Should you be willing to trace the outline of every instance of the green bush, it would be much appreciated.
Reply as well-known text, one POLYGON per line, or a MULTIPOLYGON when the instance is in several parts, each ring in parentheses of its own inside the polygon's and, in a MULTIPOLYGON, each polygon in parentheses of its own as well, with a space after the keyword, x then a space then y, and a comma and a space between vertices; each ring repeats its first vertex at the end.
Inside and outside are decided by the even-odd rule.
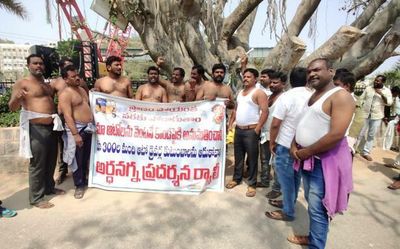
POLYGON ((0 96, 0 127, 7 127, 18 126, 19 124, 19 111, 15 112, 10 111, 8 106, 8 102, 11 96, 11 89, 7 89, 5 93, 1 95, 0 96))

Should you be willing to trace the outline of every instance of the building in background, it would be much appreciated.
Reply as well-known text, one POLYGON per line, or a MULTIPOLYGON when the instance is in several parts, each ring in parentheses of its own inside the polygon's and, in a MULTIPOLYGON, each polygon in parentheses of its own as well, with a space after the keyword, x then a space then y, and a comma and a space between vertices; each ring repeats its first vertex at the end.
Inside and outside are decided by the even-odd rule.
POLYGON ((0 73, 1 81, 14 81, 23 76, 26 65, 26 59, 29 54, 29 49, 32 45, 12 44, 0 44, 0 73))

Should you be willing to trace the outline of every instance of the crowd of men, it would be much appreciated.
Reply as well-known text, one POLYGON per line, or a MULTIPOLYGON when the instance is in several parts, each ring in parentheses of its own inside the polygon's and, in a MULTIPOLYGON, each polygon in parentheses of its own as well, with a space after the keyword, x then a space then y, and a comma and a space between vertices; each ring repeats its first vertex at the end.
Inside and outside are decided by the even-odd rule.
MULTIPOLYGON (((385 78, 381 75, 377 76, 373 87, 368 87, 357 102, 354 96, 355 77, 352 73, 344 69, 335 71, 331 62, 323 58, 315 59, 305 68, 294 68, 290 73, 288 88, 287 73, 266 69, 259 73, 256 69, 247 67, 247 58, 243 56, 241 74, 243 86, 235 98, 231 87, 223 83, 227 68, 222 64, 215 64, 212 68, 210 81, 205 76, 205 69, 200 65, 193 65, 189 80, 185 82, 185 70, 176 66, 169 81, 160 77, 160 70, 165 60, 160 56, 155 65, 147 68, 148 82, 140 86, 134 96, 129 79, 122 75, 122 62, 120 57, 112 56, 105 61, 108 75, 97 80, 92 90, 116 96, 150 102, 181 102, 185 101, 225 99, 226 108, 234 109, 229 119, 229 129, 235 129, 234 142, 234 172, 232 180, 225 187, 231 189, 242 183, 247 177, 246 197, 255 197, 258 188, 268 188, 273 179, 272 190, 267 193, 268 203, 279 209, 265 212, 266 217, 276 220, 294 221, 297 196, 302 178, 309 214, 310 226, 308 235, 294 235, 287 238, 290 242, 315 248, 325 248, 330 218, 347 208, 349 194, 352 190, 352 156, 365 132, 369 135, 361 153, 366 160, 372 160, 370 153, 377 128, 382 118, 384 105, 392 105, 391 91, 383 85, 385 78), (261 164, 260 182, 257 178, 259 157, 261 164), (284 199, 276 200, 281 194, 284 199), (273 167, 274 177, 270 174, 273 167)), ((88 96, 89 90, 70 59, 60 60, 60 77, 46 84, 43 77, 44 63, 42 56, 32 54, 27 59, 29 75, 14 84, 9 106, 12 111, 21 109, 22 122, 26 125, 25 135, 25 157, 30 158, 29 173, 29 202, 37 208, 50 208, 55 205, 44 199, 46 195, 62 195, 66 192, 54 186, 64 181, 68 171, 67 166, 71 167, 75 189, 74 198, 83 199, 86 186, 92 133, 95 132, 88 96), (58 119, 57 112, 62 118, 64 132, 54 131, 58 119), (59 175, 55 182, 53 178, 58 153, 60 160, 59 175), (54 100, 56 94, 58 101, 57 107, 54 100)))

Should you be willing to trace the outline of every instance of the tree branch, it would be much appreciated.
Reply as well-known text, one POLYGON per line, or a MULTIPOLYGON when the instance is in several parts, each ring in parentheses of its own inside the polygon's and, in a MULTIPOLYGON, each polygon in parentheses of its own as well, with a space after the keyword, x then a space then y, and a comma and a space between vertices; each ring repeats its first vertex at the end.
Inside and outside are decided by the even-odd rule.
POLYGON ((288 32, 287 32, 289 36, 298 36, 301 32, 305 25, 311 17, 313 13, 314 13, 321 1, 322 0, 302 0, 302 1, 299 5, 293 18, 288 26, 288 32))
POLYGON ((306 66, 313 60, 317 58, 327 58, 333 60, 335 60, 341 57, 360 37, 365 34, 357 28, 350 26, 342 26, 333 36, 310 55, 306 59, 301 62, 300 66, 306 66))
POLYGON ((367 6, 361 14, 361 15, 356 18, 351 25, 351 26, 361 29, 365 28, 369 23, 371 18, 373 18, 377 11, 380 6, 388 0, 370 0, 367 6))
POLYGON ((380 18, 375 18, 367 27, 365 31, 367 34, 358 40, 347 53, 344 54, 343 59, 355 57, 361 57, 373 50, 379 43, 384 35, 390 28, 400 14, 400 0, 392 0, 382 11, 376 14, 380 18))
POLYGON ((262 1, 263 0, 244 0, 240 2, 240 3, 232 13, 226 18, 225 18, 222 30, 222 37, 220 37, 224 40, 229 40, 240 25, 246 18, 262 1))
POLYGON ((338 67, 343 67, 348 69, 352 71, 356 77, 358 79, 372 72, 381 64, 388 58, 392 56, 394 51, 400 44, 400 17, 398 17, 395 23, 392 28, 385 36, 378 46, 366 55, 360 58, 356 58, 339 64, 338 67))

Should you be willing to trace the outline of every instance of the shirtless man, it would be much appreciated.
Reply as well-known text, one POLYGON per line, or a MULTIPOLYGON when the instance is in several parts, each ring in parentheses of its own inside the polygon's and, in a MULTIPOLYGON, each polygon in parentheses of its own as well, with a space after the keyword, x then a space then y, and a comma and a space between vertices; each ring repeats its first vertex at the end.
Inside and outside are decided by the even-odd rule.
MULTIPOLYGON (((28 120, 29 140, 27 141, 28 150, 30 149, 32 155, 25 155, 30 158, 29 173, 29 200, 31 205, 40 208, 50 208, 55 205, 43 199, 45 195, 57 194, 58 195, 65 194, 65 191, 55 188, 55 183, 53 178, 57 156, 57 134, 53 130, 53 119, 50 117, 39 117, 28 120)), ((15 111, 22 107, 26 111, 30 111, 31 115, 46 116, 55 113, 55 107, 53 98, 54 92, 50 85, 44 84, 43 74, 45 69, 43 60, 40 55, 32 54, 27 59, 27 64, 29 71, 29 76, 18 81, 13 85, 12 95, 8 104, 11 111, 15 111)), ((20 132, 25 132, 23 122, 21 122, 20 132)))
MULTIPOLYGON (((56 180, 56 184, 58 185, 60 184, 66 179, 68 171, 68 165, 64 162, 63 161, 62 152, 63 154, 63 140, 61 139, 61 135, 60 133, 59 142, 59 150, 60 152, 58 166, 59 164, 59 175, 56 180)), ((60 92, 66 88, 67 86, 65 81, 61 76, 55 79, 54 79, 50 82, 50 86, 55 90, 55 94, 58 96, 60 92)), ((74 65, 71 59, 69 58, 64 58, 59 61, 59 65, 60 73, 66 66, 70 65, 74 65)), ((86 83, 82 80, 80 82, 80 86, 84 88, 87 93, 89 90, 86 83)))
MULTIPOLYGON (((184 77, 185 77, 185 73, 184 69, 179 67, 175 67, 173 70, 172 76, 171 77, 171 81, 165 80, 161 77, 159 79, 159 84, 166 89, 167 92, 168 102, 184 102, 186 98, 185 97, 185 85, 183 81, 184 77)), ((156 62, 157 68, 161 68, 165 61, 163 57, 158 57, 156 62)))
POLYGON ((214 100, 217 98, 226 98, 225 104, 228 109, 234 109, 234 101, 233 93, 230 87, 224 84, 223 81, 225 76, 226 70, 225 66, 222 64, 215 64, 212 69, 212 75, 213 81, 206 81, 202 87, 198 91, 196 95, 196 100, 214 100))
POLYGON ((98 91, 120 97, 132 98, 133 96, 130 80, 127 78, 122 76, 122 69, 121 58, 116 56, 109 56, 106 61, 106 67, 108 72, 108 76, 98 79, 95 83, 93 91, 98 91))
POLYGON ((196 65, 192 67, 191 73, 191 77, 188 82, 185 83, 185 93, 186 101, 192 101, 196 100, 196 95, 200 88, 203 86, 207 79, 204 74, 205 74, 205 71, 202 65, 196 65))
POLYGON ((147 71, 148 77, 148 83, 141 85, 138 89, 136 93, 135 99, 150 102, 157 102, 164 103, 168 102, 166 90, 159 84, 159 69, 154 66, 150 66, 147 71))
POLYGON ((62 113, 65 119, 67 135, 67 144, 70 143, 69 139, 74 140, 76 146, 75 153, 75 160, 78 168, 73 172, 74 183, 76 187, 74 197, 79 200, 83 197, 87 179, 87 172, 90 154, 91 144, 91 133, 85 132, 85 128, 94 120, 88 102, 88 95, 84 89, 80 85, 79 77, 75 68, 72 64, 64 68, 61 72, 62 77, 67 85, 67 87, 63 90, 59 96, 59 108, 60 114, 62 113))

